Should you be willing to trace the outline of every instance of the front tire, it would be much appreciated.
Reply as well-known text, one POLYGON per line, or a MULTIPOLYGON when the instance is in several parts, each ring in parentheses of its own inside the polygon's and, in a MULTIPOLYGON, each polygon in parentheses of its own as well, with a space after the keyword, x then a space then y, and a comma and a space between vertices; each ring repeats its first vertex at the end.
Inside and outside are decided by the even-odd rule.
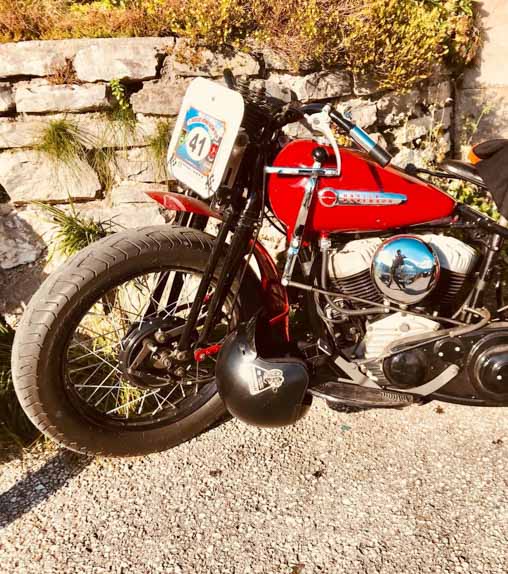
MULTIPOLYGON (((26 310, 16 334, 13 351, 13 380, 18 399, 29 418, 40 431, 65 447, 84 454, 115 456, 142 455, 171 448, 197 435, 224 416, 225 409, 217 393, 213 376, 201 384, 199 366, 196 367, 196 383, 193 396, 183 384, 177 407, 174 393, 169 387, 163 392, 143 391, 125 382, 125 375, 113 361, 112 349, 124 346, 125 336, 135 328, 144 328, 144 314, 135 317, 129 302, 128 311, 117 294, 121 286, 159 273, 180 273, 199 278, 210 256, 214 238, 202 232, 186 228, 161 226, 116 234, 93 244, 72 258, 45 282, 34 296, 26 310), (114 324, 123 342, 112 344, 112 335, 101 330, 105 317, 96 320, 97 310, 103 309, 106 319, 114 324), (108 365, 113 369, 102 383, 91 386, 89 373, 96 372, 101 381, 108 365), (126 394, 129 400, 116 408, 113 400, 126 394), (87 355, 97 362, 87 365, 87 355), (133 323, 129 326, 117 325, 128 320, 133 323), (83 351, 76 357, 76 349, 83 351), (101 323, 89 323, 93 319, 101 323)), ((247 319, 257 308, 257 287, 248 273, 233 309, 228 310, 239 320, 247 319)), ((141 287, 129 288, 126 292, 130 302, 137 297, 141 287)), ((235 283, 229 302, 240 288, 235 283)), ((180 315, 190 306, 191 300, 185 308, 179 303, 180 315)))

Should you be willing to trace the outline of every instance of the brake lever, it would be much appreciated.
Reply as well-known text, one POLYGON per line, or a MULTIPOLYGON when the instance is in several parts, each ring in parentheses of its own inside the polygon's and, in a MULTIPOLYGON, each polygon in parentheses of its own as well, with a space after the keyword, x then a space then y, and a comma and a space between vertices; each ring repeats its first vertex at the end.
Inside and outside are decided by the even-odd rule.
POLYGON ((331 126, 332 121, 330 115, 331 108, 330 104, 326 104, 319 113, 313 114, 305 114, 305 120, 312 130, 323 134, 334 151, 337 166, 335 175, 340 177, 342 169, 342 164, 340 151, 331 126))

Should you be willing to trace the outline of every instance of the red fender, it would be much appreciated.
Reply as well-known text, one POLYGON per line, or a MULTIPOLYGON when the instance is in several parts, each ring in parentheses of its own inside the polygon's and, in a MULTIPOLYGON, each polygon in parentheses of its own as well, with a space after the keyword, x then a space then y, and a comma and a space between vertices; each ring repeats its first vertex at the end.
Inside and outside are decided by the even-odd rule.
MULTIPOLYGON (((281 325, 285 339, 289 341, 289 325, 288 321, 289 309, 289 303, 286 289, 281 283, 281 277, 274 261, 267 250, 260 242, 256 241, 255 248, 253 253, 259 268, 261 277, 261 287, 263 292, 265 304, 269 319, 270 325, 281 325)), ((172 192, 148 192, 147 195, 169 210, 184 212, 190 212, 222 220, 222 215, 218 212, 213 210, 204 202, 195 198, 172 192)))
POLYGON ((167 209, 173 211, 186 212, 190 212, 218 219, 222 219, 222 216, 217 212, 211 209, 207 204, 200 200, 195 198, 172 192, 146 192, 146 194, 167 209))

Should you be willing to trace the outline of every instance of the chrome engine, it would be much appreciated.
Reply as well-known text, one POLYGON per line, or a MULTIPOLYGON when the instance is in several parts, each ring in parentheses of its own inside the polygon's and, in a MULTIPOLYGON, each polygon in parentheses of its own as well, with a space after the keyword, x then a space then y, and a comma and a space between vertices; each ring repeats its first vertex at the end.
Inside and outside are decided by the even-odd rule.
POLYGON ((378 238, 351 241, 341 249, 330 253, 328 268, 331 286, 341 292, 375 302, 387 301, 401 306, 401 311, 382 316, 368 318, 365 325, 365 335, 355 353, 356 357, 369 362, 368 373, 374 380, 383 378, 381 365, 376 363, 375 359, 382 356, 384 352, 393 342, 408 337, 438 330, 441 324, 428 318, 418 317, 404 313, 405 309, 417 304, 419 308, 424 308, 430 313, 435 310, 450 311, 460 302, 458 295, 477 264, 478 255, 473 248, 453 237, 432 234, 396 236, 384 241, 378 238))
MULTIPOLYGON (((368 324, 366 334, 356 353, 359 358, 367 361, 367 365, 363 369, 366 374, 372 379, 376 381, 384 381, 385 377, 382 360, 379 362, 375 359, 380 359, 393 342, 409 337, 434 332, 440 329, 440 324, 427 318, 411 316, 401 312, 399 313, 394 313, 388 316, 368 324)), ((412 368, 417 368, 416 363, 412 368)))
POLYGON ((341 249, 330 253, 328 270, 331 283, 334 288, 346 294, 378 302, 385 299, 393 303, 404 305, 413 305, 419 303, 424 306, 433 305, 442 308, 452 305, 477 263, 478 255, 472 247, 453 237, 431 234, 423 235, 401 235, 385 240, 374 238, 351 241, 341 249))

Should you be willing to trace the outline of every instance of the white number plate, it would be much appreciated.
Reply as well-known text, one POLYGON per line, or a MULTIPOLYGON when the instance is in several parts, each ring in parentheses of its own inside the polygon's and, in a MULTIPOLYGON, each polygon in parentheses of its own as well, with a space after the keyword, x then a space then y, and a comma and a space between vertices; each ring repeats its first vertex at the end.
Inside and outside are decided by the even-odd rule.
POLYGON ((171 174, 179 181, 203 197, 208 197, 218 189, 226 172, 228 164, 243 117, 244 105, 242 96, 237 92, 228 89, 222 85, 202 78, 197 78, 191 82, 184 97, 179 115, 176 122, 168 152, 168 163, 171 174))

